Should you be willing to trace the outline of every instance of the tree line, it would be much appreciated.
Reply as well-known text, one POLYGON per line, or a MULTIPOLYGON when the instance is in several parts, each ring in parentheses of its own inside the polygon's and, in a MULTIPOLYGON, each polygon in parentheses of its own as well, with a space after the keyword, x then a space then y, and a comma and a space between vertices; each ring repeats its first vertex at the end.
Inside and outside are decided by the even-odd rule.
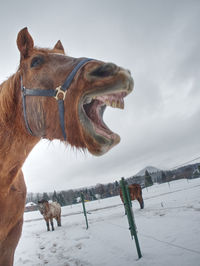
MULTIPOLYGON (((33 202, 37 204, 39 200, 43 199, 55 201, 59 202, 63 206, 75 204, 80 200, 81 193, 83 193, 85 200, 89 201, 101 199, 119 195, 120 184, 118 180, 114 181, 116 182, 105 184, 100 184, 100 183, 95 186, 89 188, 85 188, 65 190, 60 191, 37 193, 28 193, 27 195, 26 202, 33 202)), ((150 173, 146 170, 144 176, 133 176, 125 179, 129 185, 130 184, 136 183, 141 185, 143 188, 151 186, 155 183, 161 183, 170 182, 173 180, 185 178, 191 178, 193 175, 193 178, 200 176, 200 165, 194 164, 195 165, 190 165, 179 168, 175 170, 167 171, 159 171, 155 173, 150 173), (195 177, 194 172, 197 173, 195 177)))
POLYGON ((64 190, 60 191, 56 191, 48 193, 49 192, 37 193, 28 193, 27 196, 26 202, 33 202, 37 204, 38 200, 45 199, 49 201, 50 200, 60 202, 61 206, 70 205, 77 203, 79 201, 81 193, 83 193, 86 201, 98 200, 99 199, 115 196, 119 194, 119 183, 120 182, 116 181, 114 183, 102 184, 97 184, 96 186, 88 188, 75 189, 71 189, 66 191, 64 190))

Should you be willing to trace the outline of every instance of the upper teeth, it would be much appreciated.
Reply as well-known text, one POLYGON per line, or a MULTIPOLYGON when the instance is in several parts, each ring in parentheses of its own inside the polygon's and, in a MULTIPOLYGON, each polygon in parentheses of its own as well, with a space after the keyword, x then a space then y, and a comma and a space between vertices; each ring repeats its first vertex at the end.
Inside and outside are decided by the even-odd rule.
POLYGON ((110 107, 124 109, 124 101, 122 97, 120 97, 116 99, 116 97, 109 96, 105 95, 106 96, 95 96, 92 98, 93 100, 98 99, 98 100, 103 102, 108 106, 112 106, 110 107))
POLYGON ((123 97, 117 97, 114 95, 102 95, 100 96, 94 96, 91 98, 92 97, 87 97, 84 102, 84 104, 90 104, 92 100, 95 100, 96 99, 100 101, 108 106, 110 106, 114 108, 117 108, 124 109, 124 102, 123 97))
POLYGON ((109 97, 111 98, 108 98, 103 101, 107 106, 112 106, 110 107, 124 109, 124 102, 123 98, 114 99, 116 98, 112 97, 109 97))

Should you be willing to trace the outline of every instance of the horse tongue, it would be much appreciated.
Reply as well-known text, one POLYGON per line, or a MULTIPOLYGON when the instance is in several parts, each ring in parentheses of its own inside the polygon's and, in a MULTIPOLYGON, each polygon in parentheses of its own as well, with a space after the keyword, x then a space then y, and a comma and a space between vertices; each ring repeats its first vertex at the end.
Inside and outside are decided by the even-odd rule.
POLYGON ((106 106, 104 102, 101 100, 94 99, 90 104, 88 104, 84 105, 84 109, 89 119, 92 121, 95 131, 107 137, 109 136, 110 137, 113 133, 107 126, 104 122, 103 119, 103 114, 105 110, 106 106))

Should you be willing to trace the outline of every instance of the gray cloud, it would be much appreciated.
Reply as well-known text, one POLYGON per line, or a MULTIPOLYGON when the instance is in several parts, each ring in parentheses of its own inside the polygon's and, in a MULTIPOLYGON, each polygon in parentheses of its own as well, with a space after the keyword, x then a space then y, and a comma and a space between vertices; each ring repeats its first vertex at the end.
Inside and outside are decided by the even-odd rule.
POLYGON ((80 0, 75 2, 62 0, 58 3, 54 1, 41 1, 40 5, 23 0, 15 3, 7 1, 1 8, 1 21, 0 33, 2 37, 0 47, 0 80, 4 80, 16 70, 19 60, 19 55, 15 42, 18 31, 25 26, 29 27, 30 32, 34 38, 36 45, 43 47, 52 47, 60 38, 67 52, 74 57, 87 56, 113 62, 130 69, 135 81, 135 91, 125 99, 125 111, 107 108, 104 119, 111 129, 120 134, 122 139, 120 144, 103 157, 96 158, 65 147, 57 141, 51 143, 43 141, 33 150, 23 167, 27 185, 29 191, 51 191, 55 189, 60 190, 113 181, 123 176, 131 176, 147 165, 152 165, 162 168, 169 168, 199 156, 200 145, 199 140, 199 119, 200 109, 199 104, 200 92, 199 88, 200 72, 200 52, 199 17, 200 5, 199 1, 162 1, 158 0, 148 1, 137 1, 129 0, 122 2, 117 0, 105 1, 80 0))

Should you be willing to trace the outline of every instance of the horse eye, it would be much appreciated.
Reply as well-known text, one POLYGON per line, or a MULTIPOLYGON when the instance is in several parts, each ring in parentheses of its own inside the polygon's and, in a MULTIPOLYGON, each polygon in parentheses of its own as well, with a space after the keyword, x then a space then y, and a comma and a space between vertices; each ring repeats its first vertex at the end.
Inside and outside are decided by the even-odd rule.
POLYGON ((44 60, 43 57, 39 56, 35 57, 32 59, 30 67, 32 68, 35 67, 40 66, 43 62, 44 64, 44 60))

